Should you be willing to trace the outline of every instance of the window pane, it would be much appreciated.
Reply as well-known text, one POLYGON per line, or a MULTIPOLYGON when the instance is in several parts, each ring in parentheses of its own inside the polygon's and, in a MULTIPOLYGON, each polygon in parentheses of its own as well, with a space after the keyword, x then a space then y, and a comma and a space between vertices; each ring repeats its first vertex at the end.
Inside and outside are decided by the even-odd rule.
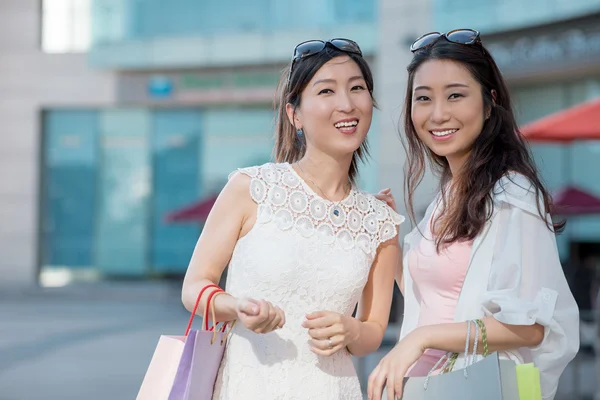
POLYGON ((91 0, 43 0, 42 7, 42 47, 43 51, 51 53, 83 52, 88 50, 90 41, 90 4, 91 0))
POLYGON ((92 266, 94 224, 94 208, 90 206, 96 198, 97 152, 97 135, 98 117, 95 111, 66 110, 54 110, 44 114, 44 176, 42 216, 42 267, 55 267, 86 268, 92 266))
POLYGON ((96 215, 95 260, 94 264, 105 276, 141 276, 146 273, 148 244, 147 237, 150 231, 148 227, 148 210, 150 194, 150 165, 148 146, 150 120, 148 110, 136 109, 105 110, 100 116, 100 143, 99 156, 100 167, 98 179, 98 206, 96 215))
POLYGON ((42 46, 44 51, 49 52, 64 52, 68 51, 69 35, 69 0, 44 0, 43 4, 42 25, 42 46))
POLYGON ((72 41, 72 47, 71 51, 78 52, 86 52, 89 48, 91 37, 91 7, 90 0, 72 0, 75 4, 72 15, 73 15, 73 25, 71 43, 72 41))
POLYGON ((151 205, 151 232, 150 263, 156 273, 184 273, 188 265, 191 252, 197 240, 201 227, 199 223, 171 224, 165 223, 165 216, 169 213, 205 198, 201 191, 200 157, 202 120, 201 111, 192 109, 155 110, 152 119, 153 133, 151 143, 153 174, 152 172, 153 198, 151 205))

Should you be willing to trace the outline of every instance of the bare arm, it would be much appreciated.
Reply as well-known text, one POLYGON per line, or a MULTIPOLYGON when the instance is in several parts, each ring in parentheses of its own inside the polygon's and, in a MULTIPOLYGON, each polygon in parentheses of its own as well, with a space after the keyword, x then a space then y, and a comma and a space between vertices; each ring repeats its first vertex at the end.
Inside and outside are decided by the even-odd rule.
POLYGON ((378 349, 381 343, 388 321, 393 292, 394 278, 394 269, 397 264, 397 259, 400 255, 400 250, 395 237, 381 246, 371 267, 368 280, 363 291, 356 318, 329 311, 320 311, 307 315, 307 320, 303 323, 311 338, 312 351, 319 355, 330 356, 345 347, 354 355, 361 356, 368 354, 378 349))
MULTIPOLYGON (((482 319, 486 327, 489 352, 503 351, 526 347, 530 348, 537 346, 542 342, 544 335, 544 328, 541 324, 525 325, 510 325, 504 324, 491 317, 482 319)), ((464 352, 467 327, 467 322, 458 323, 438 324, 420 328, 415 331, 415 335, 423 335, 423 346, 425 349, 430 348, 459 353, 464 352)), ((473 326, 471 329, 471 339, 469 349, 473 348, 475 331, 473 326)), ((478 353, 483 353, 482 338, 480 334, 478 342, 478 353)))
MULTIPOLYGON (((218 284, 222 274, 230 259, 237 241, 249 231, 253 225, 256 218, 256 206, 249 194, 250 178, 238 172, 227 184, 218 197, 209 215, 201 235, 196 245, 184 279, 182 293, 182 302, 187 310, 192 311, 198 295, 201 289, 208 284, 218 284)), ((228 321, 236 319, 236 299, 229 295, 221 295, 215 299, 215 309, 217 321, 228 321)), ((202 314, 205 306, 207 295, 204 295, 196 313, 202 314)))
MULTIPOLYGON (((397 212, 396 204, 390 188, 386 188, 381 191, 375 195, 376 198, 383 201, 396 212, 397 212)), ((404 294, 404 287, 403 272, 402 265, 403 267, 402 258, 402 248, 400 248, 400 254, 398 258, 398 262, 397 267, 394 274, 395 280, 403 296, 404 294)))
MULTIPOLYGON (((402 385, 403 379, 411 365, 416 362, 426 349, 431 348, 452 352, 460 353, 464 352, 467 326, 467 322, 438 324, 416 329, 403 338, 378 365, 371 374, 369 378, 368 390, 369 398, 380 400, 383 387, 387 386, 388 398, 402 392, 402 385)), ((513 326, 504 324, 491 317, 483 318, 487 333, 489 352, 511 350, 516 348, 537 346, 543 340, 544 328, 538 324, 527 326, 513 326)), ((478 344, 478 353, 484 352, 480 334, 478 344)), ((474 329, 472 326, 470 349, 473 349, 474 335, 474 329)))
POLYGON ((396 237, 380 247, 371 269, 369 279, 363 291, 356 318, 357 332, 356 340, 347 345, 349 352, 356 356, 364 356, 377 350, 381 344, 388 324, 393 293, 394 275, 397 271, 401 256, 401 251, 396 237))

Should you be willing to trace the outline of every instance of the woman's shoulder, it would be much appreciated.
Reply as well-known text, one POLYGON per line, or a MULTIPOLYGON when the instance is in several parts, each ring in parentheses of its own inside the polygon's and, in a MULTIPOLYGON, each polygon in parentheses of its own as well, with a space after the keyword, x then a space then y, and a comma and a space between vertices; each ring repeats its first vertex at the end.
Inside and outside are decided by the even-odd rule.
POLYGON ((373 194, 359 189, 355 189, 356 193, 357 201, 356 205, 361 211, 370 212, 377 216, 378 221, 388 219, 395 225, 400 225, 406 218, 397 212, 384 201, 379 199, 373 194), (365 199, 368 205, 361 204, 365 199))
MULTIPOLYGON (((376 251, 381 244, 398 237, 400 226, 406 218, 398 213, 384 201, 380 200, 373 194, 354 187, 352 193, 344 203, 350 211, 346 218, 344 225, 352 232, 358 245, 362 247, 367 243, 367 248, 376 251)), ((347 230, 343 228, 342 232, 347 230)))
POLYGON ((229 180, 235 176, 240 174, 248 176, 251 178, 258 178, 264 180, 271 181, 275 178, 279 178, 280 174, 281 174, 289 170, 288 167, 289 164, 285 163, 279 163, 270 162, 259 165, 255 165, 246 167, 242 167, 238 168, 230 173, 228 177, 229 180))
POLYGON ((494 202, 497 205, 505 203, 511 206, 517 207, 532 214, 539 215, 539 210, 544 210, 544 200, 541 194, 537 189, 534 183, 529 178, 522 174, 517 172, 509 172, 501 177, 495 184, 491 194, 494 202))
POLYGON ((269 190, 275 185, 284 184, 292 180, 297 180, 295 176, 290 171, 289 164, 285 163, 274 163, 270 162, 265 164, 239 168, 230 173, 228 177, 228 182, 226 187, 232 187, 232 190, 241 195, 243 192, 250 193, 251 199, 260 204, 266 200, 269 190))

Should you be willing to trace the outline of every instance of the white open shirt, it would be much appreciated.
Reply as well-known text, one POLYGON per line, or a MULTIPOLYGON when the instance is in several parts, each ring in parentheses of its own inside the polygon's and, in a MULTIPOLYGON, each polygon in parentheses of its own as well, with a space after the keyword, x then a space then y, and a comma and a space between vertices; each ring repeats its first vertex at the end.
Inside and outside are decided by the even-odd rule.
MULTIPOLYGON (((554 234, 540 217, 536 204, 535 190, 528 179, 522 175, 513 173, 502 178, 497 182, 492 194, 494 209, 491 219, 486 223, 482 232, 474 240, 468 269, 458 301, 454 321, 459 322, 490 316, 505 324, 514 325, 530 325, 537 323, 546 327, 543 342, 535 348, 522 348, 500 354, 502 358, 509 358, 519 363, 533 362, 540 372, 543 399, 554 399, 559 378, 567 364, 574 358, 579 348, 579 311, 565 278, 560 261, 554 234)), ((440 197, 439 195, 429 206, 423 219, 415 229, 405 237, 403 250, 404 308, 404 318, 400 336, 400 340, 416 328, 419 318, 420 306, 416 299, 408 266, 408 253, 419 241, 440 197)), ((454 366, 463 368, 465 355, 461 355, 454 366)))

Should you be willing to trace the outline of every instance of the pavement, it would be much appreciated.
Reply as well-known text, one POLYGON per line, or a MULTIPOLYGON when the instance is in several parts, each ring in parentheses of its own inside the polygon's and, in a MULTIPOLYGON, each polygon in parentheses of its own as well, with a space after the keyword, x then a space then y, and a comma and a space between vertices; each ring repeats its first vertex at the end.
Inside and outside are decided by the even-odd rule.
MULTIPOLYGON (((77 284, 62 288, 0 289, 0 400, 108 400, 134 400, 160 334, 183 334, 189 315, 182 306, 180 300, 180 282, 168 281, 112 282, 77 284)), ((562 376, 556 400, 592 399, 596 386, 596 362, 593 356, 581 353, 562 376)), ((391 326, 386 336, 388 345, 368 357, 355 360, 362 382, 394 342, 398 327, 391 326)))

